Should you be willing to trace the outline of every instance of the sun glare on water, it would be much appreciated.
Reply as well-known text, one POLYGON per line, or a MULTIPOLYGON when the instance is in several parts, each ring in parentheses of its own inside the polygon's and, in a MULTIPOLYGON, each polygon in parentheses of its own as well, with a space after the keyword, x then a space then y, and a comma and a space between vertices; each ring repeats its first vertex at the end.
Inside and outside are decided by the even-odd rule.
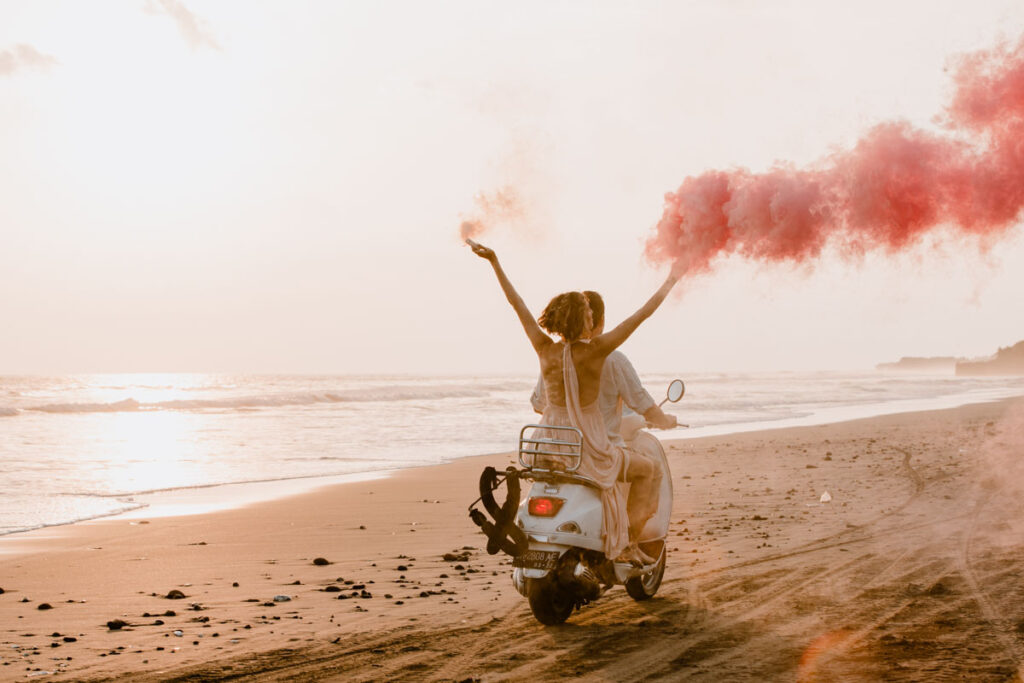
POLYGON ((201 462, 207 459, 195 439, 197 427, 195 416, 174 412, 155 412, 151 413, 119 413, 106 416, 101 428, 105 437, 103 441, 104 452, 94 454, 95 460, 105 462, 103 475, 105 487, 113 491, 149 491, 163 488, 194 485, 204 481, 201 462))

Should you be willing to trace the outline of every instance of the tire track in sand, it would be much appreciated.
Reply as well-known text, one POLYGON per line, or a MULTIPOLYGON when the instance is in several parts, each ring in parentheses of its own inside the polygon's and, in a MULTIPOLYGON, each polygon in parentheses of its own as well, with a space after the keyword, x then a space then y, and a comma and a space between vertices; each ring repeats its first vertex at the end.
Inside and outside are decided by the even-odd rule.
MULTIPOLYGON (((904 454, 900 475, 910 480, 913 489, 900 505, 866 522, 777 553, 667 580, 655 600, 635 604, 622 593, 611 593, 576 614, 567 625, 543 628, 534 622, 524 600, 487 623, 423 632, 410 627, 347 639, 345 644, 274 653, 250 665, 239 661, 227 678, 223 665, 193 672, 176 680, 309 680, 313 675, 322 680, 388 681, 457 680, 480 676, 486 681, 576 677, 610 680, 677 680, 684 676, 699 680, 791 678, 819 628, 850 626, 840 648, 823 649, 813 674, 850 669, 857 681, 871 678, 846 660, 848 654, 874 647, 871 636, 909 611, 939 615, 944 607, 941 600, 921 606, 914 603, 920 593, 901 593, 908 581, 922 583, 926 591, 955 574, 974 577, 966 580, 986 618, 996 623, 1002 618, 982 589, 987 579, 970 566, 972 532, 964 541, 959 558, 946 549, 950 537, 965 530, 960 522, 978 514, 978 510, 924 521, 896 519, 924 495, 929 483, 913 468, 909 451, 894 449, 904 454), (855 549, 871 542, 880 544, 834 565, 809 567, 805 556, 842 548, 855 549), (848 596, 823 610, 813 601, 831 592, 848 596)), ((964 669, 952 666, 938 673, 956 678, 964 669)))

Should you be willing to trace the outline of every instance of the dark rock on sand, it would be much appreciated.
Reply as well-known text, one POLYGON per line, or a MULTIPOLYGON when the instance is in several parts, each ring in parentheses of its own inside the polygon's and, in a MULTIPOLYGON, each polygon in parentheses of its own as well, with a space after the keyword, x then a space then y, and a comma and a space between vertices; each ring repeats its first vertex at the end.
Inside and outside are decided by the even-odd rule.
POLYGON ((326 592, 340 592, 341 590, 342 589, 338 586, 334 585, 329 585, 322 589, 326 592))
POLYGON ((183 599, 187 596, 183 592, 177 589, 173 589, 166 594, 166 599, 183 599))
POLYGON ((109 630, 120 630, 124 627, 130 625, 125 621, 118 619, 107 621, 106 625, 109 630))
POLYGON ((49 603, 42 603, 37 606, 38 611, 39 610, 49 610, 53 608, 49 603))
POLYGON ((317 566, 326 566, 332 563, 325 558, 321 557, 318 557, 313 560, 313 564, 317 566))

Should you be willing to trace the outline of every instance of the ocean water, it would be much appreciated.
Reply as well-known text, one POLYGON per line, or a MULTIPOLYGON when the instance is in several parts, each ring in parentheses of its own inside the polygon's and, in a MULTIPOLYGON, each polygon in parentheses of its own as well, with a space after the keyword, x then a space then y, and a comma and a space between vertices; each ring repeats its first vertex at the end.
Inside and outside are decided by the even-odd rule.
MULTIPOLYGON (((314 484, 327 478, 434 464, 466 456, 515 450, 520 426, 537 420, 528 403, 534 376, 448 377, 388 376, 282 376, 134 374, 45 377, 25 376, 0 377, 0 534, 90 519, 144 508, 154 492, 206 493, 207 498, 224 497, 233 484, 264 482, 249 489, 259 498, 280 494, 296 482, 314 484)), ((964 378, 866 373, 721 373, 681 374, 687 385, 686 397, 669 409, 692 428, 664 434, 670 438, 726 433, 754 428, 830 421, 893 412, 943 407, 1024 394, 1024 378, 964 378)), ((661 397, 674 374, 642 375, 651 394, 661 397)))

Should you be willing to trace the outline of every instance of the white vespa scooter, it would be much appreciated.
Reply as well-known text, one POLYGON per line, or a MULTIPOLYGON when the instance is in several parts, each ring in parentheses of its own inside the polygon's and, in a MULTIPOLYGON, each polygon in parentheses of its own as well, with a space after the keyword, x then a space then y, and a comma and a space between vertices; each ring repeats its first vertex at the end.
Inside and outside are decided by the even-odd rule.
MULTIPOLYGON (((612 585, 623 585, 634 600, 646 600, 655 595, 661 583, 666 564, 666 542, 673 498, 672 478, 664 451, 655 436, 641 430, 635 438, 651 442, 645 452, 657 452, 662 475, 657 511, 643 528, 638 545, 655 562, 642 566, 613 561, 602 553, 603 519, 600 486, 593 480, 577 473, 582 457, 582 434, 577 428, 527 424, 519 434, 519 462, 522 469, 508 468, 505 480, 510 488, 505 505, 499 508, 490 493, 499 483, 494 469, 489 467, 481 478, 481 498, 497 524, 490 524, 480 511, 471 508, 470 515, 489 537, 488 552, 495 553, 500 549, 513 556, 513 584, 528 600, 535 618, 544 625, 562 624, 575 609, 600 597, 612 585), (519 496, 519 478, 534 482, 513 517, 512 506, 519 496), (552 438, 535 438, 528 434, 540 427, 558 436, 552 438)), ((671 382, 665 401, 677 402, 686 391, 681 379, 671 382)))

